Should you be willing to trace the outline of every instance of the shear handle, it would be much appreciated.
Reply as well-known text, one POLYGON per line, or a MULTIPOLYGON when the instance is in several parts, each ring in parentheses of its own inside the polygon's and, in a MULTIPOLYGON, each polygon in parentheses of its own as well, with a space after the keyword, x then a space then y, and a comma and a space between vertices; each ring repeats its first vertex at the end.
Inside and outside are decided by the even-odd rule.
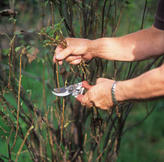
MULTIPOLYGON (((88 91, 92 86, 86 81, 82 81, 82 87, 87 89, 88 91)), ((76 99, 80 102, 81 102, 84 95, 81 94, 77 96, 76 99)))
POLYGON ((86 88, 88 91, 92 86, 86 81, 82 81, 82 87, 86 88))

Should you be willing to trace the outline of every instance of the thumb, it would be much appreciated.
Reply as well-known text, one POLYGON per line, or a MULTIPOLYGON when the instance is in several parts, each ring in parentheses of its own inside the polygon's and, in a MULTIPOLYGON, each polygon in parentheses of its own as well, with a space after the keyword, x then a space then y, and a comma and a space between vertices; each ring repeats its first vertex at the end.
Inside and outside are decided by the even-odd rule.
MULTIPOLYGON (((87 81, 82 81, 82 87, 86 88, 88 90, 93 87, 90 85, 89 84, 87 81)), ((82 103, 82 102, 84 95, 80 94, 75 98, 78 100, 78 101, 82 103)))
POLYGON ((82 102, 82 97, 83 99, 84 95, 80 95, 82 94, 79 95, 75 98, 80 102, 82 102))
POLYGON ((67 47, 67 48, 63 50, 59 53, 56 53, 56 59, 58 60, 62 60, 69 56, 72 52, 72 49, 69 47, 67 47))
POLYGON ((80 102, 81 102, 82 105, 88 107, 89 108, 93 106, 93 101, 92 103, 88 97, 87 93, 84 95, 79 95, 75 98, 80 102))

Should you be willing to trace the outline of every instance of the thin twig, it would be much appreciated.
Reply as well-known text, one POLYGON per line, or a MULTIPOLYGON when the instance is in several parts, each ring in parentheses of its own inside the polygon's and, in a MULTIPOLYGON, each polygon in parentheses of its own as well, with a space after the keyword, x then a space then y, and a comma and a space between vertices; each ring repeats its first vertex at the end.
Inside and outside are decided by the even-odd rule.
POLYGON ((63 98, 62 107, 63 105, 62 109, 62 113, 61 126, 61 134, 60 141, 62 145, 63 135, 63 129, 64 123, 64 119, 65 105, 65 98, 63 98))
POLYGON ((154 106, 153 107, 145 116, 145 117, 136 123, 130 126, 124 130, 122 134, 124 135, 126 132, 134 128, 135 127, 136 127, 145 121, 150 115, 154 110, 156 107, 156 105, 154 106))
POLYGON ((105 10, 107 2, 107 0, 104 0, 104 2, 102 12, 102 17, 101 30, 101 37, 105 36, 104 35, 104 24, 105 14, 105 10))
POLYGON ((18 158, 25 143, 27 138, 30 134, 30 133, 34 127, 32 124, 31 126, 28 130, 22 143, 17 153, 15 162, 19 161, 18 160, 18 158))
POLYGON ((143 12, 141 25, 140 29, 143 29, 144 24, 145 16, 147 5, 147 0, 145 0, 144 11, 143 12))
POLYGON ((23 48, 21 53, 20 56, 20 66, 19 70, 20 68, 19 78, 18 91, 18 95, 17 110, 17 122, 16 133, 14 139, 13 146, 12 144, 11 151, 13 149, 16 143, 17 136, 18 134, 19 124, 19 120, 20 106, 20 98, 21 86, 21 82, 22 74, 21 76, 22 62, 22 56, 25 52, 25 48, 23 48))

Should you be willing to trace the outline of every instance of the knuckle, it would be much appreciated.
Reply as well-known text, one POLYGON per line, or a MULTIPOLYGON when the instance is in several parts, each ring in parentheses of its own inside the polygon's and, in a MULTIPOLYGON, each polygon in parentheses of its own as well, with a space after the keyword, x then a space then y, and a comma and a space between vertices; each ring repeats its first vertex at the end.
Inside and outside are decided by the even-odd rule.
POLYGON ((86 105, 87 108, 91 108, 93 106, 89 103, 87 104, 86 105))
POLYGON ((85 94, 84 97, 82 99, 81 103, 83 104, 87 104, 88 100, 88 98, 85 94))
POLYGON ((103 78, 98 78, 96 81, 96 83, 99 83, 103 81, 103 78))
POLYGON ((65 59, 67 62, 72 62, 73 61, 73 57, 69 56, 65 59))
POLYGON ((91 90, 88 90, 85 95, 87 98, 91 98, 92 92, 91 94, 91 90))

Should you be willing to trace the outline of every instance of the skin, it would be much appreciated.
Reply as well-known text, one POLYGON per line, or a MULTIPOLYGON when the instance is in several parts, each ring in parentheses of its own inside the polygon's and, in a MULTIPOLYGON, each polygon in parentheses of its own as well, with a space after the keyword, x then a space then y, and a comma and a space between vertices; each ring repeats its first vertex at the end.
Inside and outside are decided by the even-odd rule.
MULTIPOLYGON (((153 27, 146 29, 120 37, 112 38, 102 38, 94 40, 83 39, 75 38, 67 38, 66 40, 68 45, 66 49, 62 49, 59 45, 56 49, 53 60, 55 62, 59 61, 60 66, 64 60, 72 64, 79 64, 83 60, 89 60, 93 58, 97 57, 109 60, 130 61, 137 61, 164 54, 164 31, 153 27)), ((152 98, 164 95, 164 64, 162 66, 149 71, 135 78, 128 80, 122 81, 118 81, 116 86, 115 95, 117 101, 122 101, 134 99, 143 99, 152 98)), ((77 99, 84 105, 90 107, 94 105, 104 110, 108 109, 113 106, 111 94, 111 88, 114 80, 107 79, 103 78, 99 78, 94 86, 89 89, 84 96, 78 96, 77 99)))

